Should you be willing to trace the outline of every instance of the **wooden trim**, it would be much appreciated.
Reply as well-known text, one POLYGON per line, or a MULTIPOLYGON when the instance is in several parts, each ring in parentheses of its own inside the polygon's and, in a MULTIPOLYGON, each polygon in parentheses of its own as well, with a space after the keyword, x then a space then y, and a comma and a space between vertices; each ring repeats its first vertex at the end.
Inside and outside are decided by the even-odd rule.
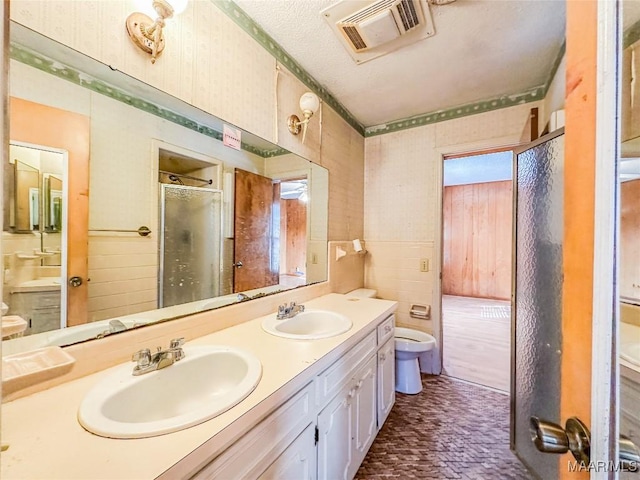
MULTIPOLYGON (((562 335, 560 420, 563 425, 567 418, 577 416, 587 425, 591 425, 591 363, 594 233, 594 206, 596 126, 597 0, 567 1, 566 57, 567 61, 565 110, 566 108, 565 147, 563 264, 562 335)), ((567 461, 564 457, 558 463, 559 479, 590 478, 588 473, 569 473, 567 466, 567 461)))
POLYGON ((476 150, 468 152, 456 154, 447 155, 443 155, 443 159, 444 161, 453 159, 462 158, 473 156, 477 156, 508 151, 512 151, 520 145, 514 145, 512 146, 508 146, 476 150))
POLYGON ((536 140, 539 136, 539 125, 538 127, 539 119, 539 111, 538 107, 531 108, 530 121, 530 129, 531 141, 536 140))

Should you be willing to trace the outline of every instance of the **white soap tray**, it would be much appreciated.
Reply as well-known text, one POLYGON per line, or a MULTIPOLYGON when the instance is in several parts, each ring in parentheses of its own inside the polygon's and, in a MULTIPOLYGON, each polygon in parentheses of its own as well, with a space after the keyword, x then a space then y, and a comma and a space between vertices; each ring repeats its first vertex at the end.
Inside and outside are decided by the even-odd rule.
POLYGON ((24 332, 27 327, 27 321, 19 316, 15 315, 9 315, 7 316, 2 316, 1 323, 1 335, 3 338, 12 335, 24 332))
POLYGON ((9 394, 21 389, 65 374, 72 369, 75 359, 59 347, 51 346, 27 352, 7 356, 2 358, 2 386, 3 394, 9 394))

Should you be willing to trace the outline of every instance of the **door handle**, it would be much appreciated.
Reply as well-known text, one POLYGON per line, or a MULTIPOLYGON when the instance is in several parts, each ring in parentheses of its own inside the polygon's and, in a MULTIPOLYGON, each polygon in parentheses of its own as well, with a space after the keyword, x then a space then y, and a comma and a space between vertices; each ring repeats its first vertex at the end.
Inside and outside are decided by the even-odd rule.
POLYGON ((619 446, 619 460, 622 470, 627 471, 636 472, 640 471, 640 451, 633 441, 629 438, 623 435, 620 435, 619 446))
POLYGON ((78 287, 82 285, 83 281, 81 277, 77 276, 72 276, 74 277, 69 278, 68 282, 69 286, 74 287, 78 287))
POLYGON ((554 423, 542 420, 537 417, 533 416, 530 419, 530 430, 532 441, 538 450, 544 453, 552 453, 563 454, 570 450, 576 461, 587 464, 590 462, 590 433, 587 427, 577 417, 571 417, 566 421, 564 430, 561 426, 554 423))
MULTIPOLYGON (((585 424, 575 417, 568 418, 564 429, 555 423, 545 421, 533 416, 530 420, 530 430, 533 442, 538 450, 545 453, 557 453, 562 454, 570 450, 576 460, 585 464, 590 463, 590 433, 585 424)), ((640 450, 630 438, 621 435, 619 441, 619 465, 622 471, 638 472, 640 468, 640 450)))
POLYGON ((233 266, 237 268, 241 268, 243 265, 242 261, 238 261, 238 262, 233 264, 233 266))

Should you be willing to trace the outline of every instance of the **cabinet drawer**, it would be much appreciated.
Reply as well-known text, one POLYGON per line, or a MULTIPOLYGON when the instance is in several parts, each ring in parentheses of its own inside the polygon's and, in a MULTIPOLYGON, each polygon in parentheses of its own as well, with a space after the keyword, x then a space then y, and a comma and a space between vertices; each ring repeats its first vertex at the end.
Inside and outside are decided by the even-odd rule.
POLYGON ((314 384, 310 383, 261 422, 205 467, 192 478, 197 479, 245 479, 258 478, 285 450, 314 419, 313 401, 314 395, 314 384))
POLYGON ((321 408, 342 389, 351 379, 354 371, 359 365, 363 361, 375 352, 377 345, 377 339, 376 330, 372 332, 332 365, 324 371, 318 376, 317 387, 317 403, 321 408))
POLYGON ((395 315, 392 314, 386 319, 381 323, 377 326, 377 344, 382 345, 386 343, 389 339, 393 337, 394 333, 395 321, 395 315))

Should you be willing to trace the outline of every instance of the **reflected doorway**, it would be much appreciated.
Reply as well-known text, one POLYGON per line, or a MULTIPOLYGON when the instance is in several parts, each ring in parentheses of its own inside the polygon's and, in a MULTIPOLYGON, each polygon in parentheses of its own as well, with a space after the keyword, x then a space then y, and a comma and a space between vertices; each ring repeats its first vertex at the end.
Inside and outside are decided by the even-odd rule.
POLYGON ((5 213, 2 243, 3 251, 3 302, 7 307, 7 315, 16 316, 25 321, 20 323, 24 328, 12 333, 11 337, 57 330, 66 325, 66 282, 61 281, 66 275, 67 247, 66 225, 67 205, 66 172, 67 152, 43 146, 19 142, 10 142, 8 163, 4 165, 5 181, 4 195, 5 213))

